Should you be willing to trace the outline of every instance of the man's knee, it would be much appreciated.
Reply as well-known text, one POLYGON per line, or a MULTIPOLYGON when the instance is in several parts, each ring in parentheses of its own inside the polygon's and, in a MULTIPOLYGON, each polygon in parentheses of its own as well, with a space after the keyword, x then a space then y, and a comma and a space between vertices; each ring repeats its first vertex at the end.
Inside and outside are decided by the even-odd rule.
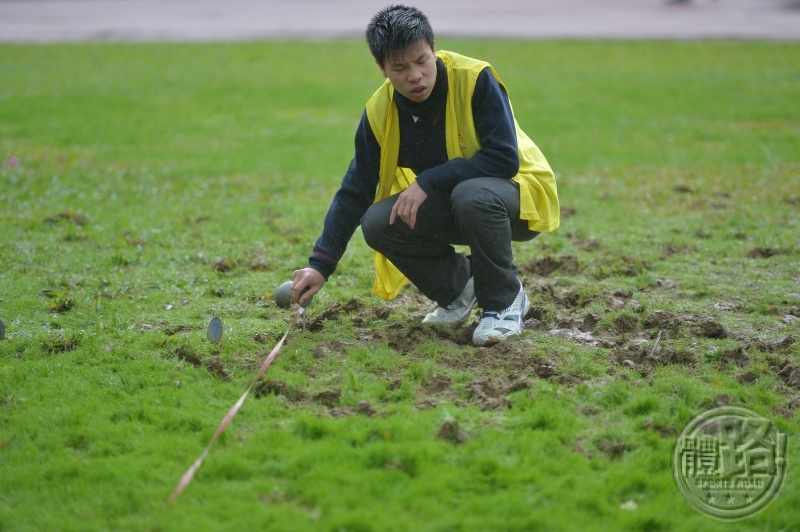
POLYGON ((494 183, 481 179, 471 179, 461 183, 454 188, 451 194, 451 203, 455 214, 460 218, 465 219, 469 219, 473 216, 478 216, 489 211, 496 211, 498 206, 504 206, 501 195, 491 187, 494 183))
POLYGON ((391 211, 391 205, 387 206, 387 202, 379 202, 370 206, 364 215, 361 220, 361 229, 366 243, 373 249, 378 249, 382 240, 382 236, 389 224, 389 220, 391 211))

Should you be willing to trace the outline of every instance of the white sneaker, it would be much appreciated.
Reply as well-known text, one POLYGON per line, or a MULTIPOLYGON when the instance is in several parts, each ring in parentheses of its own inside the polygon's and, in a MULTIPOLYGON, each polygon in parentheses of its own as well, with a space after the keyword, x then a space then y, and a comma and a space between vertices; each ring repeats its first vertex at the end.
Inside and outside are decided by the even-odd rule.
POLYGON ((471 311, 477 301, 474 291, 474 282, 471 276, 467 282, 461 294, 451 303, 446 307, 439 306, 433 311, 424 317, 423 323, 438 323, 450 325, 457 327, 464 323, 469 317, 471 311))
POLYGON ((504 339, 521 334, 523 330, 523 318, 530 308, 530 304, 520 281, 520 291, 510 307, 500 312, 486 311, 482 313, 480 322, 473 334, 473 343, 477 346, 485 346, 494 344, 504 339))

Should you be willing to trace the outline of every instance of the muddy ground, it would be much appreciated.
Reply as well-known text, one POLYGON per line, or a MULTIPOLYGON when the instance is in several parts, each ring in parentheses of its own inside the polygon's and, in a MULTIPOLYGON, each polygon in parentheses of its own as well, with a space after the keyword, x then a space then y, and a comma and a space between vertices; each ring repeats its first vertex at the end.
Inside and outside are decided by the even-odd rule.
MULTIPOLYGON (((320 333, 334 323, 347 320, 357 328, 359 345, 387 345, 403 357, 430 359, 431 354, 420 354, 419 347, 433 342, 441 347, 434 359, 442 371, 417 382, 415 403, 418 409, 434 408, 440 404, 475 405, 481 410, 501 410, 511 407, 510 394, 531 388, 533 379, 546 379, 569 387, 584 383, 590 386, 602 386, 618 378, 646 383, 655 369, 668 365, 679 365, 694 371, 709 360, 721 368, 733 368, 735 378, 743 384, 753 383, 764 371, 751 369, 752 356, 766 362, 769 372, 778 380, 787 399, 785 411, 789 415, 800 406, 800 367, 788 356, 797 336, 789 335, 774 341, 765 341, 753 332, 731 330, 709 315, 645 310, 630 291, 584 295, 571 288, 560 288, 548 278, 551 274, 574 275, 585 271, 574 256, 543 258, 520 267, 521 277, 529 290, 533 305, 525 317, 526 330, 538 331, 579 346, 596 349, 609 355, 602 363, 607 374, 591 376, 569 373, 565 360, 556 349, 536 346, 531 338, 517 338, 488 347, 472 348, 471 339, 478 317, 459 329, 435 325, 422 325, 417 316, 426 312, 431 303, 413 291, 384 306, 368 307, 357 298, 316 310, 308 321, 308 331, 320 333), (723 339, 731 346, 711 356, 699 355, 693 345, 707 339, 723 339), (448 370, 468 371, 477 378, 465 385, 454 385, 448 370), (603 315, 585 310, 589 304, 599 302, 605 310, 603 315), (414 317, 383 325, 396 312, 414 317)), ((331 416, 357 415, 380 416, 381 406, 363 402, 354 407, 344 407, 339 404, 341 389, 313 392, 265 377, 256 387, 255 397, 271 394, 281 396, 289 403, 299 405, 315 404, 323 406, 331 416)), ((310 354, 317 358, 344 355, 352 342, 328 341, 316 346, 310 354)), ((381 375, 388 390, 398 389, 404 382, 398 375, 381 375)), ((216 374, 224 377, 216 363, 198 361, 216 374)), ((715 405, 736 402, 728 395, 714 397, 715 405)), ((736 312, 735 305, 719 304, 716 308, 731 313, 736 312)), ((787 310, 795 317, 800 316, 800 309, 792 308, 787 310)))

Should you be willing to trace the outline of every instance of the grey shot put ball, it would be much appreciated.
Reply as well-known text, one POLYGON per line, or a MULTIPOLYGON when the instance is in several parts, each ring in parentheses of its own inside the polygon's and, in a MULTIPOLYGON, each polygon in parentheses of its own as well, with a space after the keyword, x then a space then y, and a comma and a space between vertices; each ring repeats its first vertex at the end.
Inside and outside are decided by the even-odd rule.
POLYGON ((280 285, 274 295, 274 300, 277 306, 281 308, 289 308, 292 303, 292 281, 286 281, 280 285))
MULTIPOLYGON (((275 304, 281 308, 290 308, 293 302, 292 293, 292 289, 293 281, 286 281, 280 285, 274 296, 275 304)), ((313 300, 313 295, 309 300, 301 306, 305 307, 309 306, 313 300)), ((309 289, 307 286, 304 292, 309 289)))

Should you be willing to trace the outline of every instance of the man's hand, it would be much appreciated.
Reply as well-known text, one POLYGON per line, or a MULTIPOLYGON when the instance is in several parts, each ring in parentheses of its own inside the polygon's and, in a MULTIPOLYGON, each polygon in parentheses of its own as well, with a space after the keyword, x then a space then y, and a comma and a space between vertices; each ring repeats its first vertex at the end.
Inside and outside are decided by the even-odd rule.
POLYGON ((427 199, 427 195, 419 186, 415 181, 410 186, 400 193, 396 202, 391 212, 389 224, 393 224, 398 216, 403 221, 412 229, 415 227, 417 213, 421 205, 427 199))
POLYGON ((296 270, 293 275, 292 294, 292 300, 302 305, 310 299, 314 295, 321 290, 326 281, 322 274, 312 268, 307 268, 296 270))

